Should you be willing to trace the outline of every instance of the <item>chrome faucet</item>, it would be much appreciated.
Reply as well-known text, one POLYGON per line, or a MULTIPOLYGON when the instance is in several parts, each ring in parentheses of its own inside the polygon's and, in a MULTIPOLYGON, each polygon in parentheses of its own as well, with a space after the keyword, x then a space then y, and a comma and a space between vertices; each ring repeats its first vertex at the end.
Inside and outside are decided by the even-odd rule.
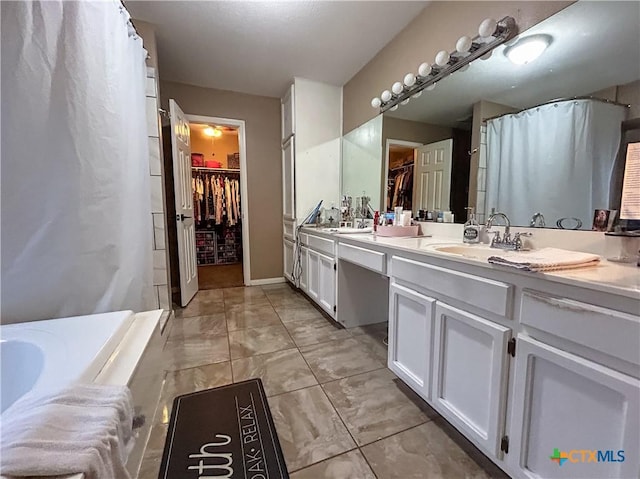
POLYGON ((545 226, 545 221, 544 217, 541 212, 538 212, 533 215, 531 219, 530 224, 531 227, 544 228, 545 226))
POLYGON ((504 219, 505 229, 503 237, 501 239, 499 231, 495 231, 491 243, 490 247, 495 248, 518 251, 523 249, 524 243, 523 245, 522 237, 532 236, 532 233, 522 232, 516 233, 513 238, 511 238, 510 229, 510 221, 507 215, 501 212, 498 212, 490 215, 486 223, 486 231, 490 232, 496 217, 501 217, 504 219))

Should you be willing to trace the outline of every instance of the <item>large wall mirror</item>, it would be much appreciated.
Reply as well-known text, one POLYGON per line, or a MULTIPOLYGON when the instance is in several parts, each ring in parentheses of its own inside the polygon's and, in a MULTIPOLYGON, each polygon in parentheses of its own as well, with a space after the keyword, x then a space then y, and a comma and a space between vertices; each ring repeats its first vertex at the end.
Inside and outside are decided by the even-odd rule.
MULTIPOLYGON (((488 59, 475 61, 464 71, 457 72, 395 111, 385 113, 382 123, 382 190, 380 194, 382 210, 400 204, 411 210, 452 210, 458 223, 466 221, 465 206, 474 206, 482 223, 493 210, 507 213, 513 225, 529 226, 535 215, 536 226, 591 229, 595 209, 618 209, 624 156, 619 154, 622 127, 640 116, 640 2, 600 2, 580 1, 524 32, 507 44, 497 47, 488 59), (505 55, 527 39, 539 40, 536 46, 548 45, 536 59, 521 63, 527 58, 505 55)), ((537 47, 530 42, 529 51, 537 47)))

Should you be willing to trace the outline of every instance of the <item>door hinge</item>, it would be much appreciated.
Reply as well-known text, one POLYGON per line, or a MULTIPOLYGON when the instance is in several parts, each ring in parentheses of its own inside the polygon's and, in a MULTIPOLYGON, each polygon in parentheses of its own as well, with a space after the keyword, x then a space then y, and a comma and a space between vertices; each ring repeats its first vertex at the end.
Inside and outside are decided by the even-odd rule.
POLYGON ((333 310, 335 313, 337 311, 337 307, 338 306, 334 305, 333 310))
POLYGON ((517 339, 513 338, 508 341, 507 351, 510 356, 515 357, 516 349, 516 340, 517 339))
POLYGON ((506 454, 508 454, 509 450, 509 437, 505 435, 505 436, 502 437, 500 444, 500 450, 506 454))
POLYGON ((337 270, 337 265, 338 264, 334 263, 333 268, 335 270, 337 270))

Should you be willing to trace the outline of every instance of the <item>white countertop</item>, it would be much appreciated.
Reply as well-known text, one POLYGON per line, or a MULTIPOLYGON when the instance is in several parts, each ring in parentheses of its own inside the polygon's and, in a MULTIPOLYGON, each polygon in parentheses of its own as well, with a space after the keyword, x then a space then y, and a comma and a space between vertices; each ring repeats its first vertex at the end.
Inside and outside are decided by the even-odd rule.
MULTIPOLYGON (((304 228, 301 232, 332 238, 352 244, 359 242, 361 246, 374 245, 381 248, 402 251, 491 269, 496 271, 507 272, 540 278, 555 282, 621 295, 634 299, 640 300, 640 270, 635 263, 627 264, 611 262, 603 259, 597 266, 570 270, 547 272, 528 272, 489 263, 484 260, 437 251, 433 246, 444 245, 464 245, 462 241, 446 237, 428 236, 404 238, 382 237, 370 233, 342 234, 327 232, 314 228, 304 228)), ((469 245, 470 248, 477 247, 487 248, 489 245, 469 245)), ((496 249, 497 254, 501 251, 496 249)))

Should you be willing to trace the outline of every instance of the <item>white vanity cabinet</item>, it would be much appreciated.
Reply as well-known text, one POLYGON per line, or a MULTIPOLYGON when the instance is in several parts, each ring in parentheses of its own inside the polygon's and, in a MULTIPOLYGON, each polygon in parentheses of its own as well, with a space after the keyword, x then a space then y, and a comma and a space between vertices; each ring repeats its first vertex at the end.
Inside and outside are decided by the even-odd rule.
POLYGON ((308 294, 308 255, 308 247, 304 246, 301 246, 299 255, 300 263, 300 271, 299 286, 302 290, 304 292, 308 294))
POLYGON ((293 281, 292 270, 293 272, 294 256, 294 244, 293 240, 285 237, 283 241, 284 247, 284 266, 283 264, 285 278, 290 281, 293 281))
POLYGON ((525 336, 518 335, 510 427, 511 453, 507 456, 512 470, 521 478, 636 478, 640 476, 640 462, 637 455, 640 450, 640 382, 636 379, 576 355, 561 350, 525 336), (555 449, 568 455, 562 466, 550 459, 555 449), (585 452, 581 451, 600 451, 603 460, 598 462, 598 452, 585 452))
POLYGON ((301 251, 301 262, 303 266, 303 270, 300 281, 300 286, 307 295, 333 318, 335 318, 336 281, 335 241, 333 240, 311 234, 303 234, 302 237, 307 239, 305 245, 301 251))
POLYGON ((495 457, 499 457, 505 412, 505 395, 509 365, 508 343, 511 338, 511 329, 473 314, 447 305, 439 301, 435 305, 434 357, 433 364, 432 406, 467 436, 495 457))
POLYGON ((388 344, 388 367, 420 396, 428 402, 431 398, 431 376, 433 356, 433 335, 436 300, 393 282, 390 286, 388 344))

